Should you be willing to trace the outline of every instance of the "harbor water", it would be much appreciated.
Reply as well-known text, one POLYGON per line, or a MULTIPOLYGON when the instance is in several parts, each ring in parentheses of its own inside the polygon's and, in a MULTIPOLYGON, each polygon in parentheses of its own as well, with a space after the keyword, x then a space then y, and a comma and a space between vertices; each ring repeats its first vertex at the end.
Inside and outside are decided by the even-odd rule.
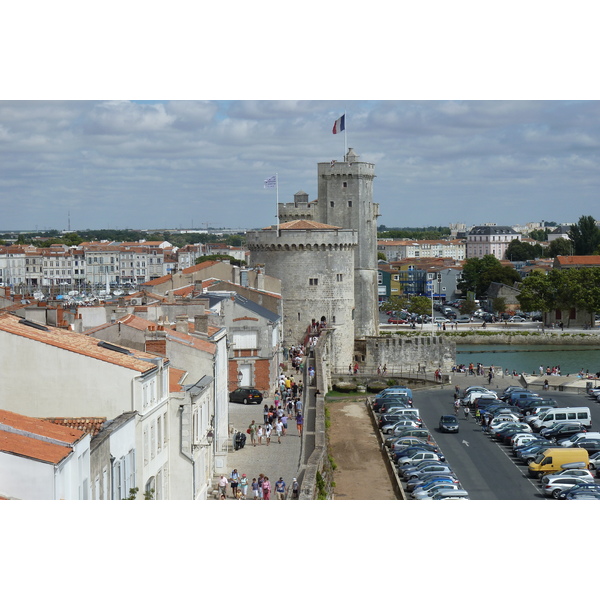
POLYGON ((593 374, 600 372, 600 346, 568 346, 528 345, 524 346, 506 345, 457 345, 456 352, 456 358, 457 364, 481 363, 485 366, 501 367, 512 372, 538 374, 540 365, 544 367, 560 366, 561 375, 577 374, 581 369, 593 374))

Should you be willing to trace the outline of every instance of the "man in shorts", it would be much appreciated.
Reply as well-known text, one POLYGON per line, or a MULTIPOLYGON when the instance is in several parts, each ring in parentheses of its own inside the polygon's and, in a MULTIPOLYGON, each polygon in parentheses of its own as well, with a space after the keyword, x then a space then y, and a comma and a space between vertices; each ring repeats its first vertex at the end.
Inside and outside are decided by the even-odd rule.
POLYGON ((283 424, 281 420, 282 419, 278 419, 275 425, 275 429, 277 436, 279 445, 280 443, 281 445, 281 437, 283 434, 283 424))
POLYGON ((286 485, 282 477, 281 477, 276 481, 275 486, 275 490, 277 495, 277 499, 280 500, 284 500, 285 498, 286 485))

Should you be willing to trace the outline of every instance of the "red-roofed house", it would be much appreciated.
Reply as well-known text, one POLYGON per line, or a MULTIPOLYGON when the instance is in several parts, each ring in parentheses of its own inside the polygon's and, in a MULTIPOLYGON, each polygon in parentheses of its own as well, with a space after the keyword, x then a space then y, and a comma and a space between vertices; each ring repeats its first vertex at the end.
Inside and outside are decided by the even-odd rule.
POLYGON ((9 314, 0 315, 0 362, 3 367, 0 371, 0 405, 5 409, 41 418, 71 415, 101 417, 111 420, 128 411, 136 411, 136 474, 141 497, 146 489, 154 489, 156 499, 170 498, 168 473, 169 453, 169 359, 142 351, 125 348, 67 330, 43 326, 9 314))
POLYGON ((0 495, 27 500, 90 499, 90 435, 86 432, 54 424, 47 421, 0 409, 0 495))

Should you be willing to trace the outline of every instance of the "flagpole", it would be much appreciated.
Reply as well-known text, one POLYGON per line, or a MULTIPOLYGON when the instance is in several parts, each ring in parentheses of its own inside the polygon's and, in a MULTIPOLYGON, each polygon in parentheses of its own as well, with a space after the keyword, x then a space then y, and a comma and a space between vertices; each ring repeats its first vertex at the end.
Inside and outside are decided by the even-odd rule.
POLYGON ((346 155, 348 149, 347 142, 347 133, 346 135, 347 127, 347 115, 346 108, 345 106, 344 113, 344 152, 343 156, 344 160, 345 163, 347 158, 346 155))
POLYGON ((275 174, 276 180, 276 206, 277 232, 277 236, 278 238, 280 234, 279 231, 279 223, 278 206, 279 202, 278 201, 278 175, 277 173, 275 174))

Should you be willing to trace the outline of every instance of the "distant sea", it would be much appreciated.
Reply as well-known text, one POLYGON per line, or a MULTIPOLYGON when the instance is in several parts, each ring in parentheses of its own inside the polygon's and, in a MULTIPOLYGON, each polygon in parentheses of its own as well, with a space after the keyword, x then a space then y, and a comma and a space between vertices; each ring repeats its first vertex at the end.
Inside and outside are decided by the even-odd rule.
POLYGON ((594 374, 600 371, 600 346, 596 347, 553 346, 541 345, 513 346, 497 345, 457 345, 456 358, 457 364, 481 363, 485 366, 500 366, 512 373, 514 369, 519 373, 525 372, 539 374, 539 365, 546 367, 560 366, 561 375, 576 374, 582 369, 594 374))

